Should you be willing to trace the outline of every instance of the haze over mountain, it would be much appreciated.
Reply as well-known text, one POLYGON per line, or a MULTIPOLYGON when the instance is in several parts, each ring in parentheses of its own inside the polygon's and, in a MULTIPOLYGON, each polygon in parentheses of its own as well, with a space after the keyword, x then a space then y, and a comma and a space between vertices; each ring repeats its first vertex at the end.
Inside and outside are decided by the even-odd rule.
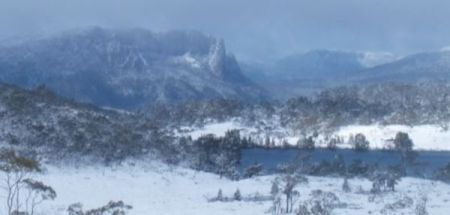
POLYGON ((411 55, 399 60, 367 69, 361 72, 354 77, 354 82, 359 83, 363 82, 365 83, 370 82, 374 83, 393 82, 411 83, 411 82, 435 80, 450 80, 450 51, 444 49, 443 51, 427 52, 411 55))
POLYGON ((406 83, 412 83, 424 81, 444 81, 450 79, 450 51, 444 49, 440 51, 419 53, 400 58, 392 53, 386 53, 366 52, 368 53, 324 50, 315 50, 304 53, 291 55, 273 62, 264 64, 250 63, 241 63, 245 74, 252 78, 255 82, 266 88, 272 93, 275 98, 286 99, 300 95, 308 95, 313 94, 325 89, 339 86, 364 84, 369 83, 385 83, 389 82, 406 83))
POLYGON ((0 81, 30 88, 40 85, 45 85, 59 94, 66 97, 103 106, 109 106, 119 108, 136 109, 150 104, 180 102, 191 100, 220 99, 220 98, 254 100, 260 99, 265 96, 263 90, 255 85, 241 74, 240 68, 234 56, 227 53, 223 40, 214 38, 195 31, 172 31, 164 33, 156 33, 141 29, 117 30, 98 28, 89 28, 66 32, 59 35, 4 47, 0 49, 0 81))

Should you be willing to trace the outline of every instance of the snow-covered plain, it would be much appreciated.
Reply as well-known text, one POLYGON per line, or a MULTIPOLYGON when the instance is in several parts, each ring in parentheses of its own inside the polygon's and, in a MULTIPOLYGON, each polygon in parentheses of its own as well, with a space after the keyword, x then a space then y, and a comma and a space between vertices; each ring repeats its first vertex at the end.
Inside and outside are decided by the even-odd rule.
MULTIPOLYGON (((208 202, 207 199, 215 196, 220 188, 225 196, 232 196, 238 187, 244 197, 258 194, 268 196, 271 188, 271 183, 276 176, 264 176, 238 181, 231 181, 212 174, 195 171, 178 167, 170 167, 160 163, 150 162, 141 164, 113 167, 103 167, 63 168, 51 166, 47 167, 47 172, 39 178, 54 188, 59 195, 55 201, 46 203, 40 207, 41 214, 52 215, 66 214, 67 205, 77 202, 83 203, 84 208, 95 208, 103 205, 112 200, 121 200, 134 207, 128 214, 135 215, 147 215, 151 214, 166 215, 197 215, 204 214, 227 215, 231 214, 254 215, 268 214, 268 210, 271 205, 271 201, 254 202, 243 201, 223 202, 208 202)), ((446 214, 450 209, 450 185, 439 182, 410 178, 404 178, 399 184, 396 192, 389 192, 369 202, 369 192, 371 185, 366 179, 349 179, 352 190, 349 194, 341 190, 343 178, 308 177, 309 183, 305 185, 300 185, 296 188, 300 193, 300 202, 310 198, 311 191, 318 189, 335 193, 341 201, 348 205, 344 208, 335 209, 333 214, 380 214, 385 205, 392 203, 406 196, 414 199, 414 205, 406 208, 397 210, 389 214, 412 214, 417 200, 424 194, 428 197, 428 214, 446 214)))
MULTIPOLYGON (((372 125, 352 125, 342 127, 333 132, 325 134, 320 133, 315 143, 319 147, 326 147, 327 141, 326 139, 332 137, 339 137, 343 139, 343 143, 337 146, 341 148, 348 148, 352 147, 347 142, 350 137, 360 133, 364 134, 369 142, 372 149, 380 149, 385 147, 389 139, 393 139, 397 132, 407 132, 414 143, 414 148, 417 150, 450 150, 450 129, 445 129, 439 125, 420 125, 416 126, 396 125, 381 125, 376 124, 372 125)), ((281 129, 277 129, 276 132, 271 133, 266 131, 259 133, 257 128, 246 126, 241 124, 236 120, 230 121, 216 123, 209 123, 200 128, 184 129, 188 131, 181 135, 190 135, 194 140, 203 135, 209 134, 213 134, 217 136, 224 136, 226 131, 234 129, 240 130, 242 135, 251 137, 262 142, 263 138, 267 135, 278 145, 282 144, 286 142, 291 145, 296 145, 301 136, 297 134, 293 134, 294 132, 281 129)))

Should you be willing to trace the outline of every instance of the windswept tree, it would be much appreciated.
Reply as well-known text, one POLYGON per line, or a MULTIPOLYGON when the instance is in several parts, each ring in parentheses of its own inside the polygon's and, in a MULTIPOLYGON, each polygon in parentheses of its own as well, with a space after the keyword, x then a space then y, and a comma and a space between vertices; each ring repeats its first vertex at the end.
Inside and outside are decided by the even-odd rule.
POLYGON ((26 209, 27 210, 29 215, 33 215, 35 214, 35 210, 37 206, 47 200, 53 200, 55 199, 57 195, 54 189, 51 187, 39 181, 37 181, 29 178, 24 180, 23 181, 23 185, 24 184, 28 191, 28 193, 25 201, 26 209))
POLYGON ((2 187, 5 189, 7 215, 11 215, 17 213, 22 212, 23 201, 21 197, 22 197, 24 185, 27 181, 32 182, 29 180, 25 180, 35 173, 42 172, 41 167, 38 161, 18 155, 15 151, 11 150, 2 150, 0 153, 0 171, 3 173, 4 183, 2 187))
POLYGON ((306 178, 302 176, 288 174, 283 177, 284 188, 283 186, 282 192, 285 196, 285 212, 287 213, 291 213, 293 209, 294 205, 293 206, 294 201, 294 197, 295 197, 301 194, 299 193, 295 190, 296 186, 302 183, 308 183, 307 178, 306 178))

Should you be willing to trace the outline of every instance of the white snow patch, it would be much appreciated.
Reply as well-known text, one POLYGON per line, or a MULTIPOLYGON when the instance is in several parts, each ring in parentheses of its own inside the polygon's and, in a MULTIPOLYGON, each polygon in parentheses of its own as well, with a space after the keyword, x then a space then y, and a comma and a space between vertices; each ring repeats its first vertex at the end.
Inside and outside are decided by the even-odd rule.
POLYGON ((201 66, 201 62, 194 57, 190 52, 188 52, 181 56, 174 57, 174 62, 176 63, 188 65, 193 68, 200 68, 201 66))
MULTIPOLYGON (((387 125, 385 126, 376 124, 374 125, 353 125, 341 127, 337 131, 326 134, 320 133, 316 140, 316 147, 326 147, 327 139, 331 137, 339 137, 345 140, 343 144, 338 145, 339 148, 349 148, 353 147, 347 143, 350 137, 360 133, 365 135, 370 144, 370 148, 375 149, 381 149, 385 147, 388 140, 393 139, 398 132, 407 132, 414 143, 414 148, 420 150, 450 150, 450 130, 444 128, 438 125, 420 125, 416 126, 396 125, 387 125)), ((216 123, 209 123, 200 128, 186 127, 182 128, 183 132, 178 135, 186 136, 190 135, 194 140, 204 135, 211 134, 218 136, 224 136, 226 131, 235 129, 240 130, 242 136, 249 136, 256 140, 260 140, 260 143, 267 136, 274 141, 276 145, 281 145, 284 141, 290 145, 296 145, 298 141, 303 136, 297 135, 293 135, 293 132, 288 131, 279 127, 272 131, 263 131, 255 127, 251 127, 243 125, 236 120, 216 123)))
POLYGON ((244 126, 237 122, 232 121, 228 121, 224 122, 220 122, 207 124, 200 128, 196 128, 184 127, 181 129, 187 132, 181 133, 181 135, 186 136, 190 136, 194 139, 198 139, 200 137, 208 134, 212 134, 216 136, 220 137, 224 136, 227 131, 232 130, 240 130, 243 136, 244 135, 245 136, 251 134, 252 132, 256 132, 256 129, 254 128, 244 126))
POLYGON ((372 67, 392 62, 397 60, 401 58, 400 57, 392 53, 386 52, 364 52, 366 53, 362 53, 360 58, 359 59, 360 63, 364 66, 369 68, 372 67))
MULTIPOLYGON (((265 196, 269 195, 271 182, 276 176, 264 176, 238 181, 231 181, 212 174, 175 167, 170 168, 160 163, 154 163, 150 165, 142 163, 134 166, 106 167, 61 168, 57 167, 48 167, 48 172, 39 178, 54 188, 59 196, 55 201, 43 203, 40 208, 41 214, 52 215, 60 215, 67 214, 66 209, 71 203, 80 202, 87 209, 100 207, 111 200, 122 200, 133 207, 129 214, 134 215, 156 214, 161 215, 200 215, 204 214, 225 215, 237 214, 248 215, 266 214, 271 205, 271 201, 253 202, 244 201, 224 202, 208 202, 207 198, 216 197, 218 189, 222 189, 224 196, 231 197, 238 187, 243 197, 259 194, 265 196)), ((409 196, 416 201, 423 194, 427 195, 429 200, 428 205, 429 214, 446 214, 450 209, 448 193, 450 193, 450 186, 444 183, 426 180, 410 178, 403 178, 397 187, 396 192, 389 192, 380 196, 375 201, 369 202, 368 199, 371 186, 370 182, 364 179, 353 178, 348 181, 353 192, 346 193, 341 190, 343 178, 315 177, 308 177, 309 183, 305 185, 299 185, 296 189, 300 194, 300 201, 307 200, 313 190, 319 189, 335 193, 342 202, 347 203, 347 207, 334 210, 332 214, 380 214, 381 210, 386 204, 395 202, 404 196, 409 196)), ((395 212, 405 214, 411 214, 414 210, 414 206, 395 212)))
MULTIPOLYGON (((356 135, 357 133, 361 133, 365 135, 367 139, 370 143, 370 148, 382 148, 385 146, 387 139, 393 139, 397 132, 404 132, 408 133, 411 139, 413 140, 415 149, 426 150, 450 150, 450 131, 442 129, 440 126, 434 125, 424 125, 409 127, 411 126, 399 125, 390 125, 386 126, 374 125, 367 126, 349 126, 343 127, 336 132, 335 135, 343 137, 346 142, 351 135, 356 135)), ((346 147, 351 147, 347 145, 346 147)))

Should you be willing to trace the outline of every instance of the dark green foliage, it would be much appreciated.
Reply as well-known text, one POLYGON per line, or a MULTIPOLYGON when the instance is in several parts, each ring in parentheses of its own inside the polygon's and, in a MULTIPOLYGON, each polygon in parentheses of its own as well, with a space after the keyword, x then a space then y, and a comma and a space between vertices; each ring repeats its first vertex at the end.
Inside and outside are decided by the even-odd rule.
POLYGON ((195 149, 193 152, 197 159, 194 163, 194 168, 200 170, 218 173, 222 176, 226 176, 236 180, 239 177, 236 168, 240 161, 241 157, 241 150, 244 146, 248 144, 246 138, 241 138, 239 131, 235 130, 230 130, 232 131, 227 131, 224 137, 216 137, 212 135, 208 135, 201 137, 194 142, 195 149))
POLYGON ((12 150, 0 150, 0 171, 7 172, 7 173, 22 172, 40 172, 41 168, 40 163, 36 160, 25 157, 18 155, 16 151, 12 150))
POLYGON ((315 143, 314 136, 309 136, 307 137, 298 139, 297 145, 300 149, 309 150, 314 150, 315 148, 315 143))
POLYGON ((354 136, 351 136, 349 139, 349 144, 354 147, 352 148, 356 151, 360 152, 364 152, 368 150, 369 150, 369 146, 370 144, 366 139, 365 135, 360 133, 359 133, 354 136))
POLYGON ((394 146, 396 151, 400 153, 401 158, 403 167, 404 166, 405 168, 407 164, 413 164, 417 156, 417 153, 413 151, 413 147, 414 145, 412 140, 410 139, 408 134, 403 132, 398 132, 395 137, 394 140, 394 146))

